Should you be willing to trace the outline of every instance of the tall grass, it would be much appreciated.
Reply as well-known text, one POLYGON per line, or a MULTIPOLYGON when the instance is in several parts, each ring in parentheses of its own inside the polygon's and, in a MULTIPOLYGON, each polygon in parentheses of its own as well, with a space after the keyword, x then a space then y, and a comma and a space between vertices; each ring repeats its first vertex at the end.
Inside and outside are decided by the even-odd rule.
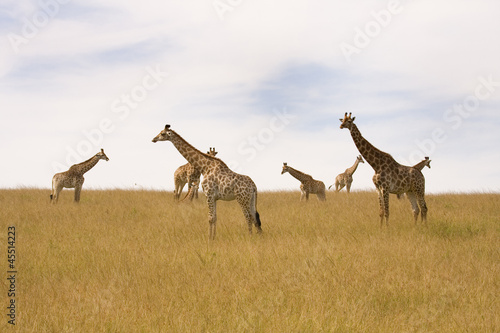
MULTIPOLYGON (((17 330, 24 332, 458 332, 500 332, 500 213, 500 194, 448 194, 426 196, 429 208, 428 225, 414 225, 409 203, 391 198, 390 228, 379 227, 377 195, 373 192, 327 193, 327 202, 318 202, 314 196, 307 202, 299 202, 299 192, 259 192, 258 205, 264 234, 249 236, 243 215, 236 202, 218 202, 217 240, 208 242, 208 217, 203 195, 192 203, 174 203, 172 193, 145 191, 83 191, 80 204, 72 203, 72 192, 63 191, 58 205, 49 205, 47 189, 0 190, 1 216, 0 250, 7 252, 7 225, 15 225, 17 233, 17 330)), ((7 281, 2 277, 2 309, 7 307, 7 281)), ((4 316, 0 331, 12 329, 4 316)), ((0 267, 7 272, 6 258, 0 267)))

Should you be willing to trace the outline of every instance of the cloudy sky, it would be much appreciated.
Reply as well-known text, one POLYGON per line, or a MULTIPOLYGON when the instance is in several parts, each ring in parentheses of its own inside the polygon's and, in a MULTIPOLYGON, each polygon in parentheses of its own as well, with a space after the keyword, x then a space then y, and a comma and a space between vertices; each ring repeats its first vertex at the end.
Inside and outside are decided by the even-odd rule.
MULTIPOLYGON (((0 150, 2 155, 0 188, 33 187, 50 188, 52 175, 92 156, 103 147, 110 160, 101 162, 86 174, 85 188, 173 189, 173 172, 186 162, 169 141, 154 144, 150 141, 167 123, 190 143, 204 152, 215 146, 220 156, 236 172, 251 176, 260 190, 298 190, 299 181, 280 173, 283 161, 330 185, 337 174, 353 164, 358 152, 347 129, 341 130, 339 118, 351 111, 362 134, 378 148, 391 154, 402 164, 414 164, 427 155, 432 158, 431 169, 424 169, 428 193, 473 191, 500 191, 500 83, 499 2, 494 0, 346 1, 224 0, 160 1, 146 0, 1 0, 0 9, 0 150)), ((373 189, 371 166, 362 164, 355 175, 353 189, 373 189)))

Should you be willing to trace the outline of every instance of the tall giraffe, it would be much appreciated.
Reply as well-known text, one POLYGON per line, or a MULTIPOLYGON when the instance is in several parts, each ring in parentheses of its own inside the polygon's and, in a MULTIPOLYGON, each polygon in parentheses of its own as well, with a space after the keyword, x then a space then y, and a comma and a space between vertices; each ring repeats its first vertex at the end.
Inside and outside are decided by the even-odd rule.
MULTIPOLYGON (((200 180, 201 175, 201 171, 197 169, 192 165, 190 163, 186 163, 175 170, 174 175, 174 185, 175 183, 174 199, 179 201, 183 188, 187 182, 188 185, 188 194, 193 183, 200 180)), ((215 148, 210 147, 207 153, 212 156, 216 156, 217 154, 215 148)), ((198 193, 197 189, 194 189, 193 193, 190 194, 189 199, 198 198, 198 193)))
POLYGON ((91 169, 97 164, 99 160, 103 159, 109 162, 109 159, 104 152, 102 148, 100 152, 99 152, 91 158, 81 163, 73 165, 67 171, 55 174, 52 180, 52 192, 50 196, 51 200, 54 204, 58 202, 59 194, 63 188, 75 188, 74 199, 75 202, 79 202, 81 190, 84 182, 84 178, 83 175, 91 169))
MULTIPOLYGON (((350 191, 351 185, 353 181, 353 177, 352 177, 357 168, 359 164, 360 163, 364 163, 364 161, 361 155, 357 157, 355 162, 352 167, 349 168, 345 170, 345 172, 338 175, 337 176, 335 180, 335 188, 336 192, 338 192, 345 186, 348 194, 350 191)), ((333 185, 333 184, 328 187, 329 190, 333 185)))
POLYGON ((299 171, 287 165, 287 163, 283 163, 283 166, 281 174, 283 174, 287 172, 295 178, 301 182, 300 188, 301 190, 301 196, 300 200, 306 199, 306 202, 309 198, 309 194, 316 194, 319 201, 326 201, 325 188, 324 182, 313 179, 313 177, 309 175, 299 171))
POLYGON ((195 148, 186 141, 178 134, 170 128, 170 125, 166 125, 164 129, 152 140, 155 143, 159 141, 171 141, 174 146, 185 159, 196 168, 200 170, 204 178, 202 182, 202 187, 206 196, 209 210, 209 238, 214 240, 216 232, 216 204, 217 200, 222 200, 227 201, 236 200, 240 205, 247 221, 249 233, 252 233, 252 225, 255 225, 258 233, 262 233, 260 217, 256 209, 257 203, 257 187, 250 177, 233 172, 223 161, 217 158, 201 152, 195 148))
POLYGON ((379 195, 380 213, 379 211, 381 227, 385 219, 386 225, 388 225, 389 215, 389 193, 400 194, 406 193, 408 198, 411 203, 415 222, 416 224, 420 211, 421 213, 422 222, 426 222, 427 208, 425 200, 425 179, 421 171, 415 168, 402 165, 396 162, 392 156, 380 150, 375 147, 363 137, 357 127, 354 123, 355 117, 351 117, 351 113, 346 112, 344 118, 340 119, 341 123, 340 128, 345 128, 349 129, 353 140, 359 151, 366 161, 371 165, 375 172, 373 180, 379 195))

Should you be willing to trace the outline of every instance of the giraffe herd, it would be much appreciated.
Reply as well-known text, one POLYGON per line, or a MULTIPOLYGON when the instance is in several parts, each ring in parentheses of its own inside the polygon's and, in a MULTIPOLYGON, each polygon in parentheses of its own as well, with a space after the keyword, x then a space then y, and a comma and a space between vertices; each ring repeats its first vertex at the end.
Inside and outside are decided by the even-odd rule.
MULTIPOLYGON (((197 198, 201 175, 204 175, 201 184, 208 204, 209 238, 214 240, 216 232, 217 210, 217 200, 227 201, 236 200, 240 206, 247 222, 249 234, 255 226, 258 234, 262 232, 260 216, 257 210, 257 187, 249 176, 239 174, 233 171, 220 159, 216 157, 217 153, 215 149, 211 147, 207 153, 203 153, 191 145, 167 124, 160 133, 153 138, 152 142, 165 141, 170 141, 188 163, 179 167, 174 174, 175 189, 173 198, 179 202, 184 185, 188 184, 188 192, 182 201, 197 198)), ((405 166, 396 162, 392 156, 376 148, 362 136, 354 122, 355 118, 346 112, 341 121, 340 129, 347 128, 360 154, 353 165, 335 178, 335 191, 338 192, 346 186, 346 192, 350 193, 354 173, 360 164, 366 162, 374 169, 375 173, 372 179, 379 196, 379 208, 380 226, 388 225, 389 217, 389 193, 396 194, 399 199, 405 194, 411 203, 415 224, 420 214, 421 222, 426 222, 427 210, 425 199, 425 179, 421 171, 426 166, 430 168, 431 161, 428 157, 413 166, 405 166)), ((74 201, 79 202, 84 179, 83 175, 96 165, 100 159, 109 160, 103 149, 95 155, 82 163, 71 166, 68 171, 55 174, 52 180, 52 191, 50 198, 52 203, 57 203, 60 191, 64 188, 75 188, 74 201)), ((309 200, 309 194, 315 194, 320 201, 326 201, 325 184, 321 181, 315 180, 312 176, 291 167, 285 161, 283 165, 281 174, 288 173, 293 177, 300 181, 301 200, 309 200)))

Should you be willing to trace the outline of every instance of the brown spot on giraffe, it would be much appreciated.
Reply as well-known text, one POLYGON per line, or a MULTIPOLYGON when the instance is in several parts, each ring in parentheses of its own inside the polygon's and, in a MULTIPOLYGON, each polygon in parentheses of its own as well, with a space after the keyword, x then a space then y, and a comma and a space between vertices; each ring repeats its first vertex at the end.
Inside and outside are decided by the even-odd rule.
POLYGON ((326 201, 325 188, 325 184, 321 181, 316 180, 311 176, 295 169, 287 165, 287 163, 283 163, 281 175, 287 172, 295 178, 301 182, 300 188, 301 190, 301 202, 305 198, 306 202, 309 198, 309 194, 316 194, 319 201, 326 201))
POLYGON ((103 159, 108 161, 109 159, 104 152, 102 148, 100 152, 99 152, 91 158, 81 163, 73 165, 67 171, 55 174, 52 180, 52 192, 50 196, 52 203, 57 203, 59 196, 59 194, 63 188, 75 188, 74 199, 75 202, 79 202, 81 190, 85 179, 84 179, 83 175, 91 169, 97 164, 99 160, 103 159))
MULTIPOLYGON (((427 155, 422 161, 412 166, 412 168, 418 169, 418 170, 422 171, 425 166, 426 166, 429 168, 431 168, 430 163, 431 161, 427 155)), ((403 195, 401 194, 397 194, 397 198, 400 199, 402 199, 403 195)))
POLYGON ((227 201, 236 200, 239 204, 245 216, 248 226, 249 233, 252 233, 252 225, 255 225, 258 233, 262 233, 260 217, 257 211, 257 187, 250 177, 233 172, 223 161, 217 158, 201 152, 195 148, 186 141, 178 134, 170 128, 170 125, 166 125, 164 129, 152 140, 155 143, 159 141, 170 141, 184 158, 196 168, 200 170, 204 178, 202 182, 202 187, 207 198, 207 202, 209 209, 209 238, 214 240, 216 232, 216 204, 217 200, 223 200, 227 201))
MULTIPOLYGON (((356 159, 355 163, 349 168, 345 170, 345 172, 338 175, 337 176, 335 180, 335 188, 336 192, 339 192, 343 187, 347 187, 346 188, 347 193, 351 193, 350 192, 351 185, 353 181, 353 175, 357 168, 359 164, 360 163, 364 163, 364 161, 361 155, 356 158, 356 159)), ((329 190, 333 185, 333 184, 328 187, 329 190)))
POLYGON ((353 140, 359 151, 366 161, 371 165, 375 172, 373 180, 379 195, 380 213, 379 211, 381 227, 385 219, 386 225, 388 225, 389 215, 389 193, 400 195, 406 193, 412 207, 415 223, 416 223, 420 212, 422 221, 426 222, 427 211, 428 211, 425 200, 425 179, 421 171, 416 168, 402 165, 396 162, 391 155, 380 150, 375 147, 363 137, 357 127, 354 123, 355 117, 351 117, 351 113, 346 112, 344 118, 340 119, 341 123, 340 128, 345 128, 349 129, 353 140))

